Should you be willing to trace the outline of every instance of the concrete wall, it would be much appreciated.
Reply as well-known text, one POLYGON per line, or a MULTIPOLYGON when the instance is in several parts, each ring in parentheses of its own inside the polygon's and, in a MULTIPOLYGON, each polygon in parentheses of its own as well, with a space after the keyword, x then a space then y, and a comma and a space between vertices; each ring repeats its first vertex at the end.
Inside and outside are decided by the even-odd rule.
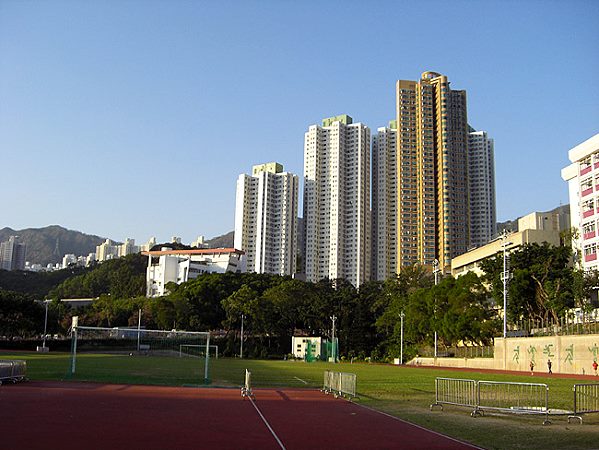
POLYGON ((544 373, 548 371, 547 361, 552 360, 552 373, 593 374, 592 364, 596 359, 599 363, 599 335, 594 335, 555 336, 520 338, 508 338, 506 344, 503 338, 495 338, 494 347, 494 358, 415 358, 406 364, 413 365, 418 365, 480 369, 492 369, 518 371, 529 371, 531 360, 535 365, 535 372, 544 373))

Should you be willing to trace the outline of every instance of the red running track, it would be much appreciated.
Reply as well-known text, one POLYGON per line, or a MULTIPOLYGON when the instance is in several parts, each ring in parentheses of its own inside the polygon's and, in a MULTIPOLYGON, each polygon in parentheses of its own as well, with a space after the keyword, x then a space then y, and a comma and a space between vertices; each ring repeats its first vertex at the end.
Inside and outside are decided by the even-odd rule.
POLYGON ((88 450, 103 449, 158 449, 318 449, 470 449, 474 447, 364 407, 311 390, 289 389, 255 389, 256 401, 242 400, 238 389, 187 388, 111 385, 88 383, 28 382, 0 386, 0 449, 88 450))

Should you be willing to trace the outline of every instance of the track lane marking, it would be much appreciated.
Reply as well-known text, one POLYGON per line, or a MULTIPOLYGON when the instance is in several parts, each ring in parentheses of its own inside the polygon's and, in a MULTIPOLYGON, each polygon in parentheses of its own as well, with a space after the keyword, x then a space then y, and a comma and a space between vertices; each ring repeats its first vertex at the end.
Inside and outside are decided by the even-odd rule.
POLYGON ((286 448, 266 419, 251 397, 249 397, 251 403, 254 407, 265 424, 281 448, 282 450, 286 450, 286 448))
POLYGON ((304 380, 299 378, 295 376, 293 377, 306 385, 309 383, 305 381, 304 380))

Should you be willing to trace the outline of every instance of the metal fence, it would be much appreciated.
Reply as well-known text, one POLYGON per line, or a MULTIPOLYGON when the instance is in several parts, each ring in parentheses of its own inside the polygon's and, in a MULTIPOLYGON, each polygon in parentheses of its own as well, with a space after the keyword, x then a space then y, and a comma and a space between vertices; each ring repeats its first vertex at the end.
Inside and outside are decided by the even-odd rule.
POLYGON ((582 414, 589 413, 595 413, 599 412, 599 384, 575 384, 573 388, 574 396, 574 403, 573 414, 568 417, 568 423, 573 418, 579 419, 580 423, 582 423, 582 414))
POLYGON ((26 361, 22 360, 0 360, 0 383, 10 381, 15 382, 24 380, 26 377, 26 361))
POLYGON ((544 424, 550 423, 548 419, 549 410, 548 405, 548 393, 549 389, 546 384, 534 383, 525 383, 482 381, 463 379, 438 378, 435 380, 436 402, 430 405, 431 410, 436 406, 443 408, 443 404, 469 407, 473 408, 471 416, 483 415, 485 410, 490 410, 513 413, 526 414, 545 414, 544 424))
POLYGON ((324 372, 323 392, 334 394, 336 397, 341 396, 345 396, 350 400, 356 397, 356 391, 357 379, 356 374, 350 373, 327 371, 324 372))
POLYGON ((250 371, 246 369, 245 372, 244 382, 244 386, 241 387, 241 395, 244 401, 246 397, 251 399, 255 399, 255 396, 252 389, 251 375, 250 371))

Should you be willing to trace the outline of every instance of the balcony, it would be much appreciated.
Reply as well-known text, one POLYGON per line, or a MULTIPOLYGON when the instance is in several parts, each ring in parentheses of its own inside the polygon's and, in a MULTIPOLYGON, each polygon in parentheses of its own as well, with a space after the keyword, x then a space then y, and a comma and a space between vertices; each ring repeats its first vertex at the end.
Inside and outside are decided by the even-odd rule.
POLYGON ((594 213, 594 209, 589 209, 591 210, 583 211, 582 216, 583 214, 583 218, 586 218, 592 216, 594 213))
POLYGON ((588 173, 592 170, 592 166, 588 165, 590 166, 585 167, 580 169, 580 176, 584 175, 588 173))
POLYGON ((588 240, 594 238, 596 236, 596 232, 594 231, 590 231, 592 232, 584 233, 583 234, 583 238, 584 240, 588 240))
POLYGON ((581 192, 581 196, 583 197, 593 193, 593 188, 591 185, 591 187, 584 189, 581 192))
POLYGON ((595 162, 594 162, 593 166, 595 169, 599 168, 599 161, 595 162))
POLYGON ((597 260, 597 255, 596 253, 592 253, 584 256, 585 262, 588 262, 597 260))

